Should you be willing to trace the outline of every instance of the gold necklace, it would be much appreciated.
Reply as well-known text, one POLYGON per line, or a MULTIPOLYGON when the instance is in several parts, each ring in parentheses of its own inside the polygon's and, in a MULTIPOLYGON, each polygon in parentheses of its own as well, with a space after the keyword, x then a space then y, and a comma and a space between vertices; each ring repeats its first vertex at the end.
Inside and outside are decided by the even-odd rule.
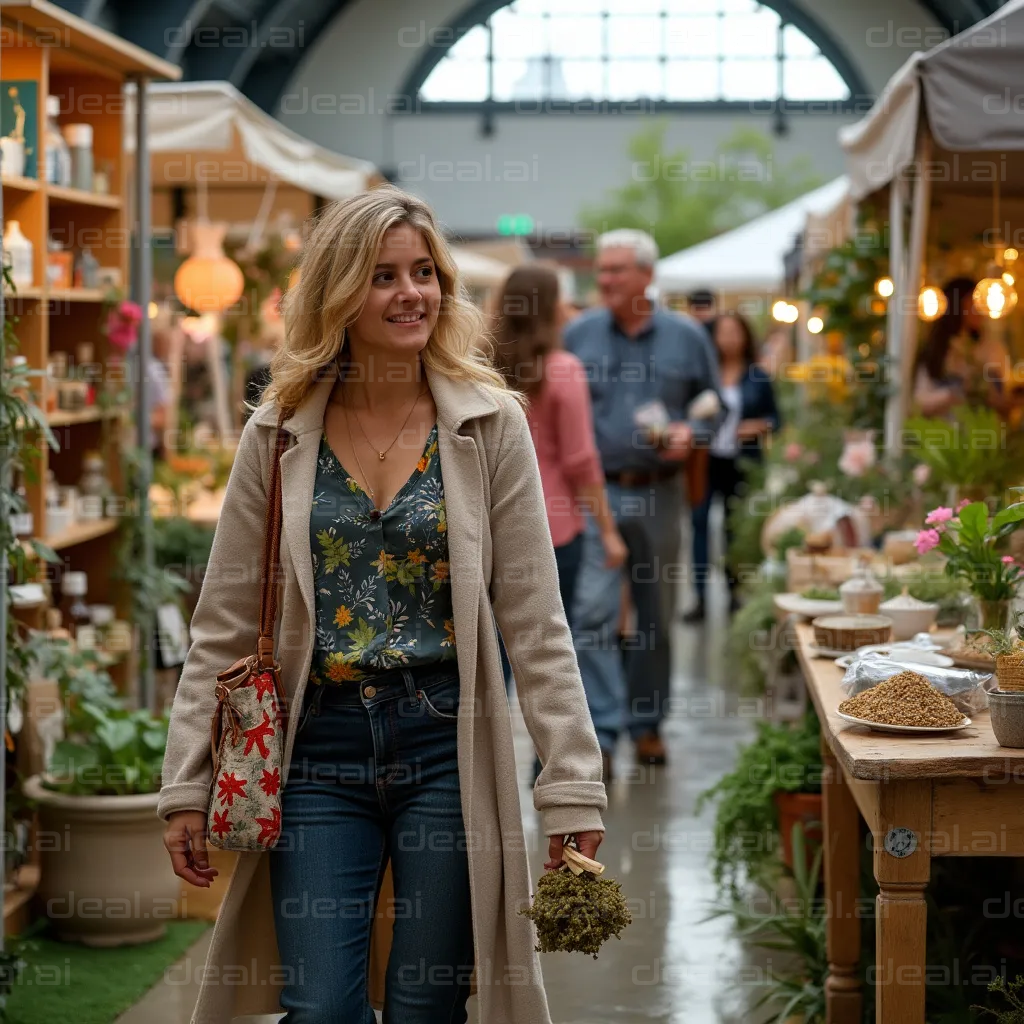
POLYGON ((344 411, 344 419, 346 427, 346 434, 359 471, 364 481, 365 489, 370 498, 376 512, 377 506, 375 493, 370 485, 368 476, 361 464, 356 447, 353 443, 347 415, 348 411, 348 407, 343 407, 344 411))
MULTIPOLYGON (((397 442, 404 430, 420 398, 426 393, 426 389, 422 389, 414 400, 407 415, 394 439, 385 449, 379 450, 369 439, 363 427, 355 410, 351 409, 352 414, 363 437, 366 442, 377 454, 380 461, 384 461, 387 455, 397 442)), ((341 401, 335 404, 342 405, 341 401)), ((344 406, 347 410, 351 407, 344 406)))

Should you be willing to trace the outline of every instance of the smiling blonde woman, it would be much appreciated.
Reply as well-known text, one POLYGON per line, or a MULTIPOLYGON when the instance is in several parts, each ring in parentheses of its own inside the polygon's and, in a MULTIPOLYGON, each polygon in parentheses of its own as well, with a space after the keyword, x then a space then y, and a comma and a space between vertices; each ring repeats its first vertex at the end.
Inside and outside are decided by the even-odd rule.
POLYGON ((174 870, 192 885, 209 886, 214 876, 205 846, 214 674, 254 649, 258 627, 258 567, 278 422, 290 437, 281 461, 283 514, 277 655, 289 704, 280 843, 270 852, 241 854, 214 932, 194 1024, 222 1024, 237 1015, 286 1011, 287 1024, 374 1024, 366 983, 372 925, 385 865, 392 864, 396 906, 383 1018, 396 1024, 463 1022, 474 967, 481 1021, 491 1024, 545 1024, 549 1018, 531 923, 516 912, 530 897, 530 876, 521 817, 512 732, 494 623, 508 643, 524 716, 543 766, 533 790, 551 870, 559 865, 566 836, 592 857, 603 836, 601 763, 561 599, 536 458, 521 403, 479 354, 482 318, 463 297, 452 257, 427 206, 390 186, 328 207, 312 231, 286 311, 287 329, 263 403, 243 431, 192 630, 193 643, 174 702, 159 809, 174 870))

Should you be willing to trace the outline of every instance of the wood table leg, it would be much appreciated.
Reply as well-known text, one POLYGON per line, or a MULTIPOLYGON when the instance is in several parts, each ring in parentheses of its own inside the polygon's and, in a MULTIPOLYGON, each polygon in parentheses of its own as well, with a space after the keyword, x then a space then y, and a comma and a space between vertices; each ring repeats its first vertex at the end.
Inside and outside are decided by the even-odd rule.
POLYGON ((876 935, 876 1024, 925 1024, 925 987, 927 913, 924 895, 930 876, 930 856, 927 841, 931 828, 931 782, 926 780, 883 782, 879 795, 879 827, 874 836, 874 872, 880 888, 877 900, 876 935))
POLYGON ((858 966, 861 948, 860 921, 856 912, 859 898, 860 870, 859 812, 851 792, 843 778, 842 770, 823 741, 822 749, 825 772, 823 783, 824 884, 828 917, 826 925, 829 972, 826 982, 826 1024, 860 1024, 862 1016, 862 997, 858 966))

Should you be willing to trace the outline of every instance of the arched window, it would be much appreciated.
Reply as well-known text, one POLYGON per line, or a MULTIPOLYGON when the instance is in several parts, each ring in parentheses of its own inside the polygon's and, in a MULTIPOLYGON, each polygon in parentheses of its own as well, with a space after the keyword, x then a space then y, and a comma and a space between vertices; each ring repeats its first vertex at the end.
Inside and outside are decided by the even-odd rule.
POLYGON ((438 60, 435 53, 411 83, 424 104, 494 104, 576 100, 619 102, 647 100, 657 104, 847 101, 861 89, 853 68, 840 58, 843 71, 804 30, 808 18, 784 1, 770 6, 750 0, 519 0, 493 8, 486 19, 465 31, 438 60))

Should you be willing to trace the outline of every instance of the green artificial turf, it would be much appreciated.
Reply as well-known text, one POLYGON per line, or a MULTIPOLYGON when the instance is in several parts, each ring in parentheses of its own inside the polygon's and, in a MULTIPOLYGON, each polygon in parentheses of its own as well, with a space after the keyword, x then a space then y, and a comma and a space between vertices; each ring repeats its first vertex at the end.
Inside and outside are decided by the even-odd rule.
POLYGON ((35 948, 28 948, 23 955, 27 963, 8 1000, 7 1024, 109 1024, 138 1001, 161 977, 166 968, 179 959, 210 925, 207 921, 169 921, 167 933, 161 940, 142 945, 100 949, 60 942, 44 936, 30 940, 35 948))

